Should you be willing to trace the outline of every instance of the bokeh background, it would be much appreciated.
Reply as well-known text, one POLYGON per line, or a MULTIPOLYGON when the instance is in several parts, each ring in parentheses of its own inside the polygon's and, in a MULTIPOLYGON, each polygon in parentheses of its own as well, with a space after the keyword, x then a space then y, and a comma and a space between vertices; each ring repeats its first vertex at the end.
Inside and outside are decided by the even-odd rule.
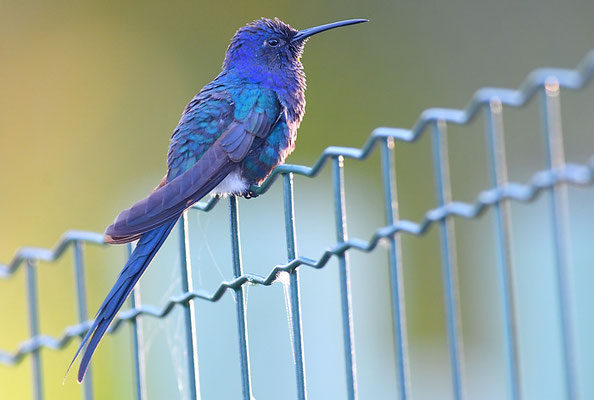
MULTIPOLYGON (((431 106, 462 108, 476 89, 483 86, 517 87, 528 72, 538 66, 573 67, 594 44, 594 2, 541 0, 511 1, 263 1, 76 2, 0 0, 0 262, 8 262, 20 246, 52 247, 69 228, 101 232, 121 210, 150 191, 164 175, 167 142, 187 101, 218 73, 228 41, 238 27, 261 16, 280 18, 298 29, 356 16, 372 22, 319 35, 309 41, 303 60, 308 78, 307 111, 291 163, 311 165, 327 145, 361 146, 376 126, 411 127, 422 110, 431 106)), ((523 395, 528 399, 563 398, 558 318, 548 203, 545 195, 532 204, 512 204, 523 395)), ((492 215, 490 211, 477 220, 456 220, 466 355, 467 391, 470 399, 501 399, 507 394, 492 215)), ((451 397, 443 308, 438 236, 434 228, 423 238, 403 236, 405 279, 413 395, 417 399, 447 399, 451 397)), ((351 253, 357 354, 361 399, 397 398, 386 250, 382 247, 371 254, 351 253)), ((309 393, 311 399, 341 399, 345 397, 337 267, 333 260, 322 270, 302 269, 303 319, 309 393)), ((282 283, 267 287, 248 287, 248 313, 254 393, 257 399, 289 399, 295 396, 293 364, 282 283)), ((592 290, 594 190, 571 188, 570 203, 580 387, 583 398, 594 398, 594 382, 588 377, 594 369, 592 290)), ((237 399, 240 393, 233 295, 229 293, 218 303, 197 302, 198 338, 202 392, 204 399, 237 399)), ((178 309, 164 319, 145 318, 149 399, 188 399, 181 313, 178 309)), ((285 260, 281 188, 277 183, 264 197, 240 203, 245 271, 262 274, 285 260)), ((231 275, 227 206, 223 201, 211 212, 190 214, 195 287, 210 290, 231 275)), ((335 242, 329 169, 315 179, 295 178, 299 254, 314 258, 335 242)), ((448 129, 454 199, 470 202, 490 185, 480 117, 469 126, 448 129)), ((374 154, 366 162, 346 162, 349 235, 365 239, 384 224, 378 154, 374 154)), ((401 217, 417 221, 435 202, 428 135, 414 144, 396 144, 401 217)), ((525 182, 545 164, 537 101, 522 110, 504 110, 511 181, 525 182)), ((39 265, 42 333, 58 336, 77 321, 70 251, 57 263, 39 265)), ((105 338, 93 360, 96 398, 133 398, 129 331, 128 326, 105 338)), ((561 93, 568 161, 583 163, 594 151, 591 87, 579 93, 561 93)), ((0 281, 0 349, 14 351, 28 336, 25 287, 22 270, 10 279, 0 281)), ((143 302, 160 306, 180 291, 177 247, 174 233, 142 280, 143 302)), ((89 247, 87 254, 90 312, 95 312, 124 261, 124 247, 89 247)), ((62 386, 62 378, 78 343, 72 343, 62 352, 43 350, 45 394, 50 399, 80 398, 81 390, 72 374, 62 386)), ((29 356, 16 367, 0 366, 0 399, 26 399, 32 397, 29 356)))

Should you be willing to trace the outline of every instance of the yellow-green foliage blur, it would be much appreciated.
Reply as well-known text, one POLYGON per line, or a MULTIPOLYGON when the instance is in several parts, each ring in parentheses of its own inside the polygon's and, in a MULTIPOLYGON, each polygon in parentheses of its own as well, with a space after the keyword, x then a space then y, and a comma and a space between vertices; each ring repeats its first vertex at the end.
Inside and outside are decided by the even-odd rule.
MULTIPOLYGON (((594 44, 594 2, 516 1, 252 1, 84 2, 0 0, 0 262, 8 263, 20 246, 53 247, 64 232, 73 229, 101 232, 121 210, 147 194, 163 178, 168 140, 188 100, 218 74, 228 42, 237 28, 259 17, 278 17, 297 29, 348 18, 369 18, 371 23, 321 34, 308 42, 303 59, 308 80, 307 110, 290 163, 311 165, 328 145, 361 147, 375 126, 412 127, 422 110, 431 107, 463 108, 479 86, 517 87, 531 69, 542 66, 573 68, 594 44)), ((514 238, 523 385, 526 398, 561 398, 563 392, 548 201, 541 197, 533 206, 513 205, 514 238)), ((469 399, 499 399, 507 395, 500 294, 492 213, 474 221, 456 220, 469 399)), ((438 231, 433 227, 424 238, 403 236, 403 257, 413 393, 417 399, 448 399, 451 395, 443 305, 438 231)), ((353 294, 361 399, 385 399, 397 397, 386 246, 370 255, 352 252, 353 294)), ((345 399, 337 266, 333 259, 324 270, 302 269, 303 321, 309 394, 312 399, 345 399)), ((257 400, 295 398, 293 362, 282 285, 248 287, 248 313, 254 393, 257 400)), ((196 302, 202 396, 206 399, 240 399, 234 297, 227 293, 219 303, 196 302)), ((144 318, 149 399, 188 399, 183 317, 178 307, 165 319, 144 318)), ((594 383, 586 377, 594 368, 594 349, 587 339, 594 334, 594 318, 584 305, 594 301, 584 282, 591 281, 593 255, 584 250, 591 246, 593 190, 570 192, 577 309, 582 394, 594 396, 594 383)), ((245 271, 264 275, 286 259, 280 180, 266 195, 240 204, 245 271)), ((330 174, 328 167, 316 180, 295 177, 297 236, 300 254, 314 259, 336 242, 330 174)), ((212 291, 220 281, 232 278, 225 200, 212 212, 190 214, 195 288, 212 291)), ((419 221, 435 205, 430 130, 416 144, 395 144, 401 218, 419 221)), ((454 200, 470 202, 491 185, 484 144, 483 121, 479 116, 470 126, 449 128, 450 161, 454 200)), ((346 161, 346 181, 350 236, 367 239, 385 223, 378 151, 367 162, 346 161)), ((78 324, 71 249, 59 262, 37 264, 42 333, 59 338, 68 326, 78 324)), ((510 180, 526 183, 545 164, 537 100, 521 111, 505 111, 510 180)), ((92 375, 97 399, 130 399, 134 395, 129 324, 123 324, 117 335, 107 335, 96 353, 92 375)), ((9 279, 0 279, 0 351, 14 353, 29 334, 23 267, 9 279)), ((583 164, 592 153, 592 90, 562 98, 569 161, 583 164)), ((174 233, 142 281, 144 302, 161 308, 169 297, 180 293, 178 244, 174 233)), ((90 317, 94 314, 124 261, 124 247, 85 246, 90 317)), ((42 349, 44 393, 48 399, 79 399, 82 391, 72 372, 62 386, 62 379, 78 344, 77 338, 61 351, 42 349)), ((15 366, 0 364, 0 400, 32 399, 30 354, 15 366)))

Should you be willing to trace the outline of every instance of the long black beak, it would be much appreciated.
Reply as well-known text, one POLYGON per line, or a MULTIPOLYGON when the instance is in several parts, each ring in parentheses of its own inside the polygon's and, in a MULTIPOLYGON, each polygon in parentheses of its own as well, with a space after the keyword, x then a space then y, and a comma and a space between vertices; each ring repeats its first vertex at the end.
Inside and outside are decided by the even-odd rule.
POLYGON ((367 19, 349 19, 351 20, 346 20, 327 24, 314 27, 299 31, 293 38, 292 41, 293 42, 301 41, 311 36, 321 32, 339 27, 367 22, 367 19))

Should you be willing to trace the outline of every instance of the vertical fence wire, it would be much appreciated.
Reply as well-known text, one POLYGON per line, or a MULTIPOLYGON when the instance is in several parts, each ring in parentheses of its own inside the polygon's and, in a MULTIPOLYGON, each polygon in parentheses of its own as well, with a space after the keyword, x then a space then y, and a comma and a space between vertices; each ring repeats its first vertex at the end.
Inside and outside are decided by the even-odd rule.
MULTIPOLYGON (((501 294, 502 306, 504 321, 504 338, 510 399, 517 400, 521 399, 517 331, 515 301, 515 288, 513 272, 511 220, 511 212, 509 202, 505 200, 499 203, 494 204, 494 209, 496 240, 495 246, 498 254, 501 294)), ((491 175, 491 182, 493 187, 500 187, 507 184, 508 179, 502 111, 502 104, 500 100, 494 98, 486 107, 485 130, 486 134, 489 164, 491 175)))
MULTIPOLYGON (((569 217, 568 183, 591 184, 592 163, 580 167, 588 168, 588 178, 574 166, 566 166, 559 96, 560 84, 571 89, 581 88, 594 77, 594 52, 591 52, 577 70, 539 70, 532 74, 519 91, 482 89, 465 110, 433 110, 423 114, 412 131, 393 129, 395 137, 409 141, 415 140, 428 123, 432 126, 433 163, 438 210, 416 225, 419 230, 405 230, 416 235, 423 235, 430 224, 436 223, 439 229, 442 275, 453 393, 455 400, 464 399, 464 357, 453 214, 475 219, 486 206, 494 209, 495 246, 498 258, 509 397, 514 400, 522 398, 515 298, 510 199, 531 202, 539 192, 548 190, 558 302, 562 363, 561 370, 566 399, 579 399, 578 354, 576 345, 569 217), (480 199, 476 204, 452 203, 445 119, 466 125, 485 105, 485 128, 489 168, 493 190, 482 194, 497 193, 497 199, 480 199), (546 152, 547 170, 537 174, 525 185, 508 184, 502 111, 502 102, 513 107, 522 107, 536 94, 540 95, 542 129, 546 152)), ((365 159, 376 142, 380 141, 386 219, 390 229, 399 224, 397 191, 393 149, 394 141, 376 130, 363 149, 336 147, 327 152, 314 167, 290 166, 283 170, 286 241, 289 262, 298 258, 295 229, 293 171, 312 177, 322 168, 327 157, 331 157, 337 244, 318 261, 308 260, 305 264, 318 268, 324 266, 331 254, 338 259, 347 395, 348 400, 357 400, 358 393, 349 254, 350 247, 371 251, 381 236, 388 242, 399 398, 406 399, 411 397, 401 245, 400 236, 378 231, 370 243, 357 240, 348 243, 343 154, 357 159, 365 159)), ((100 237, 67 236, 53 249, 26 248, 20 251, 8 265, 0 264, 0 278, 10 277, 22 264, 24 268, 29 328, 29 338, 20 344, 16 352, 0 350, 0 362, 13 366, 27 356, 31 358, 32 392, 34 400, 44 399, 42 348, 62 349, 87 326, 88 313, 85 277, 85 242, 102 243, 100 237), (60 258, 71 242, 73 246, 73 263, 79 324, 59 338, 41 334, 37 261, 51 262, 60 258)), ((235 293, 238 337, 243 399, 253 400, 252 394, 245 294, 246 287, 243 273, 237 197, 232 196, 229 201, 233 271, 234 283, 222 282, 218 292, 209 297, 193 291, 187 213, 181 218, 179 246, 183 293, 216 302, 229 286, 235 293)), ((289 273, 292 343, 295 354, 297 393, 300 400, 307 399, 303 336, 300 302, 299 269, 295 268, 289 273)), ((182 303, 186 325, 187 364, 190 386, 189 395, 192 400, 200 398, 194 300, 182 301, 172 297, 169 305, 182 303)), ((141 317, 122 317, 131 322, 137 399, 147 399, 147 394, 141 317)), ((139 313, 155 314, 150 306, 142 307, 139 288, 135 287, 130 306, 139 313)), ((84 382, 82 394, 86 400, 94 398, 92 375, 90 369, 84 382)), ((156 317, 163 318, 168 312, 156 317)))
MULTIPOLYGON (((292 343, 295 360, 297 390, 298 400, 307 400, 307 398, 304 352, 304 347, 302 335, 302 328, 299 277, 299 269, 294 269, 289 276, 290 304, 292 316, 292 343)), ((294 200, 293 173, 283 174, 283 187, 285 223, 288 260, 294 260, 297 256, 297 251, 294 200)))
MULTIPOLYGON (((147 397, 145 359, 142 320, 140 316, 137 316, 131 320, 133 352, 134 378, 135 382, 135 394, 137 400, 145 400, 147 397)), ((135 309, 141 306, 141 302, 140 281, 135 286, 130 297, 130 308, 135 309)), ((126 247, 128 259, 132 252, 132 246, 129 242, 126 247)))
MULTIPOLYGON (((401 235, 396 235, 389 238, 389 261, 391 278, 392 306, 397 366, 398 390, 401 400, 406 400, 410 390, 408 348, 406 322, 406 313, 402 262, 401 235)), ((393 152, 394 142, 393 138, 387 138, 381 145, 381 152, 382 158, 381 163, 384 187, 386 218, 387 225, 394 225, 399 218, 399 214, 394 157, 393 152)))
MULTIPOLYGON (((464 397, 463 376, 463 346, 457 265, 455 245, 454 221, 451 217, 443 219, 439 223, 444 291, 444 300, 446 314, 454 398, 460 400, 464 397)), ((445 121, 436 121, 433 125, 433 133, 432 140, 436 190, 438 207, 442 207, 451 202, 451 186, 448 161, 446 126, 445 121)))
MULTIPOLYGON (((78 240, 74 242, 73 249, 73 262, 74 270, 77 305, 77 311, 79 323, 82 323, 88 320, 88 310, 85 273, 83 243, 78 240)), ((83 398, 86 400, 93 400, 93 383, 91 367, 89 364, 83 384, 83 398)), ((81 340, 85 335, 81 334, 81 340)))
MULTIPOLYGON (((194 300, 190 299, 184 306, 183 310, 185 323, 185 332, 187 355, 187 361, 189 384, 189 399, 200 399, 200 387, 199 374, 198 353, 196 339, 197 329, 196 325, 194 300)), ((181 289, 184 294, 193 291, 193 284, 189 240, 188 211, 185 211, 182 215, 181 219, 178 223, 179 235, 179 247, 181 275, 181 289)))
MULTIPOLYGON (((556 279, 559 301, 561 325, 561 336, 563 352, 564 373, 567 399, 574 400, 578 398, 578 393, 573 328, 573 309, 571 303, 571 260, 569 234, 569 211, 567 186, 561 183, 555 185, 550 193, 550 200, 552 216, 552 222, 554 241, 554 253, 557 279, 556 279)), ((555 78, 549 78, 543 88, 541 98, 541 112, 543 123, 543 131, 545 138, 547 165, 549 169, 561 168, 565 163, 565 159, 559 95, 559 81, 555 78)))
MULTIPOLYGON (((355 347, 354 330, 351 290, 350 265, 348 253, 344 253, 337 255, 339 269, 341 296, 343 331, 347 389, 347 398, 350 400, 358 399, 357 376, 355 347)), ((344 177, 344 156, 337 156, 333 158, 333 180, 335 211, 337 240, 339 245, 347 241, 347 228, 344 177)))
MULTIPOLYGON (((240 361, 242 381, 242 391, 244 400, 252 400, 251 374, 250 369, 248 342, 247 319, 245 301, 245 286, 243 285, 235 289, 236 297, 236 307, 238 328, 239 346, 240 361)), ((234 278, 241 276, 243 272, 240 237, 237 197, 230 195, 229 202, 231 233, 232 257, 234 278)))
MULTIPOLYGON (((34 338, 38 336, 40 332, 39 325, 39 313, 38 290, 36 264, 32 259, 26 259, 26 283, 28 303, 29 324, 30 332, 30 337, 34 338)), ((42 365, 40 348, 36 348, 32 353, 32 371, 33 393, 35 400, 43 400, 42 365)))

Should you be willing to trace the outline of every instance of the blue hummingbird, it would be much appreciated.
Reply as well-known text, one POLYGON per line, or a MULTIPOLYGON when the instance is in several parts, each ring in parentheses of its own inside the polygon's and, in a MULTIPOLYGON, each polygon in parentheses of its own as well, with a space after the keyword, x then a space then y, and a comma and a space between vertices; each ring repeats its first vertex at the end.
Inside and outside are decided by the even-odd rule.
POLYGON ((332 23, 298 31, 278 19, 261 18, 239 29, 233 37, 227 50, 220 74, 194 97, 186 107, 171 139, 167 157, 168 171, 161 182, 150 195, 119 214, 114 223, 105 230, 105 242, 115 244, 127 243, 139 239, 136 247, 98 311, 91 327, 83 339, 70 365, 84 349, 78 373, 78 382, 82 381, 94 352, 113 319, 184 211, 207 194, 255 197, 250 187, 261 182, 293 151, 298 128, 305 112, 305 76, 300 59, 306 42, 310 36, 333 28, 366 22, 366 19, 353 19, 332 23))

